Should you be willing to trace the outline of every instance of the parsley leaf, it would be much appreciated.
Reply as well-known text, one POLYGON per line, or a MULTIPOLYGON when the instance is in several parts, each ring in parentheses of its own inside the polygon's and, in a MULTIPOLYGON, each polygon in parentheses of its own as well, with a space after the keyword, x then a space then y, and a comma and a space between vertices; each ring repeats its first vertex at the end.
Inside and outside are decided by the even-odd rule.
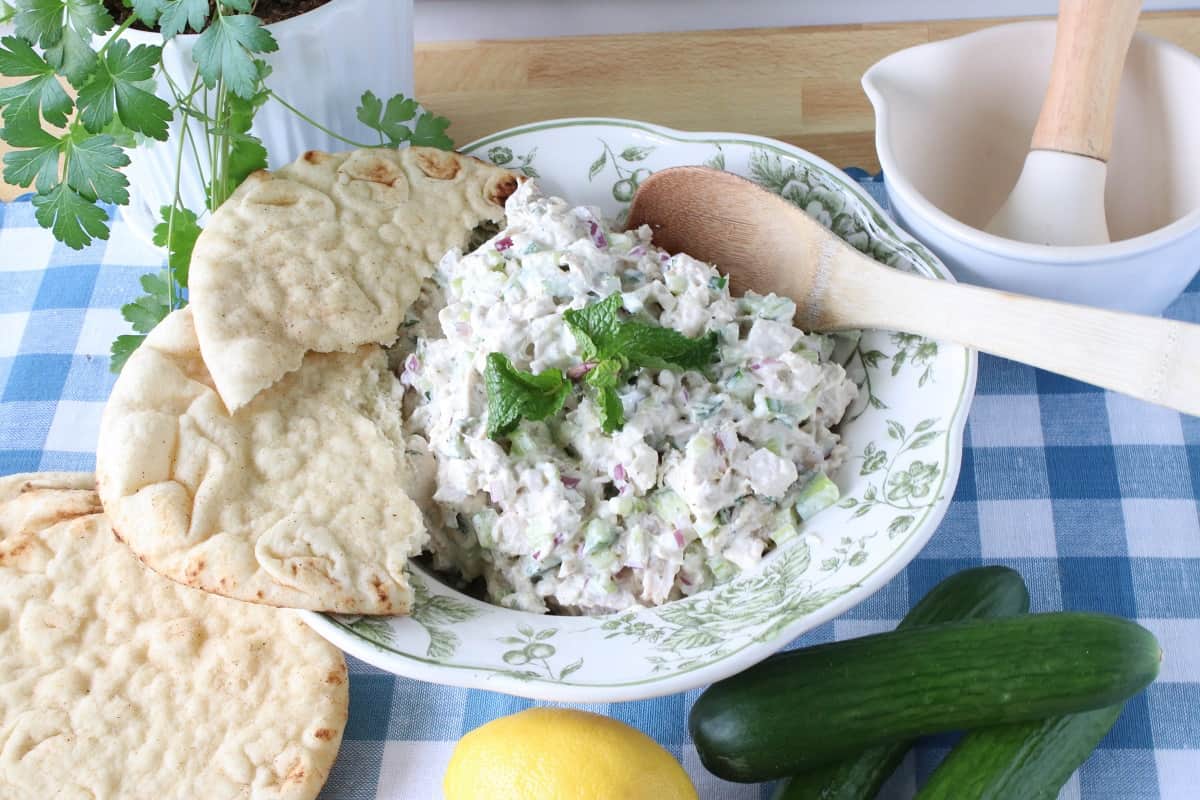
POLYGON ((96 62, 96 55, 90 44, 91 36, 105 33, 115 24, 101 0, 17 0, 14 21, 16 35, 42 48, 47 62, 74 85, 79 86, 88 76, 96 62))
POLYGON ((167 140, 168 123, 172 117, 170 106, 160 98, 139 86, 137 82, 151 79, 161 56, 161 47, 142 45, 132 49, 127 41, 119 39, 112 42, 92 79, 79 91, 78 100, 81 121, 87 130, 94 133, 104 130, 116 116, 124 127, 161 141, 167 140))
POLYGON ((110 371, 119 374, 132 354, 146 339, 147 335, 135 335, 129 334, 118 336, 114 341, 110 350, 110 371))
POLYGON ((59 181, 59 160, 64 142, 35 125, 8 125, 3 130, 5 140, 16 149, 4 155, 3 162, 5 166, 3 177, 8 184, 24 187, 34 184, 37 191, 43 193, 49 192, 59 181))
POLYGON ((37 124, 39 115, 52 125, 61 127, 66 125, 68 115, 72 109, 72 102, 54 74, 54 68, 35 52, 29 43, 17 37, 7 36, 0 39, 0 74, 12 77, 31 77, 28 80, 7 88, 0 88, 0 108, 7 124, 21 118, 37 124))
POLYGON ((258 18, 248 14, 221 15, 217 13, 196 42, 193 51, 200 75, 207 88, 214 88, 222 78, 232 92, 242 98, 252 98, 258 90, 259 71, 251 55, 277 51, 278 44, 270 32, 264 28, 258 18))
POLYGON ((95 239, 107 239, 109 235, 107 224, 108 217, 104 209, 99 207, 90 199, 84 197, 64 183, 59 183, 47 192, 35 194, 32 201, 35 209, 35 217, 41 226, 52 230, 55 237, 74 249, 81 249, 95 239))
POLYGON ((488 400, 488 419, 487 432, 490 438, 499 438, 515 430, 521 419, 542 420, 557 413, 563 406, 571 390, 571 384, 558 369, 550 369, 534 374, 516 369, 505 355, 494 352, 488 355, 484 377, 488 400))
POLYGON ((168 250, 168 266, 177 285, 182 289, 186 289, 188 282, 190 262, 195 245, 201 231, 196 214, 188 209, 165 206, 160 211, 163 221, 156 226, 153 233, 153 243, 168 250))
POLYGON ((129 203, 128 180, 119 169, 129 164, 129 158, 122 149, 118 147, 112 137, 106 134, 91 136, 76 129, 63 140, 66 159, 65 181, 71 189, 88 199, 123 205, 129 203))
POLYGON ((146 6, 148 13, 159 15, 159 28, 164 38, 168 40, 182 33, 189 27, 196 33, 202 32, 207 24, 209 13, 209 0, 135 0, 135 9, 139 6, 146 6), (148 10, 151 5, 156 6, 153 11, 148 10))
POLYGON ((450 123, 448 119, 436 116, 426 111, 422 111, 417 101, 398 93, 385 103, 370 90, 362 95, 357 112, 357 119, 370 129, 380 133, 380 143, 396 147, 405 142, 419 146, 427 146, 448 150, 453 148, 453 140, 444 133, 450 123), (408 125, 415 118, 415 126, 408 125))

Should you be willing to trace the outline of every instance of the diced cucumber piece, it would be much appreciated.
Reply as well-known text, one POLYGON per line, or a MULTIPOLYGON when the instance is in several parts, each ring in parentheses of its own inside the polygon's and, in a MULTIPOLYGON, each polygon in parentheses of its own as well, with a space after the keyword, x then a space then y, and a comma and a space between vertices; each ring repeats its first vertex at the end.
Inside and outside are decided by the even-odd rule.
POLYGON ((652 493, 647 497, 650 508, 662 519, 673 522, 690 517, 690 511, 685 501, 676 493, 669 489, 662 489, 652 493))
POLYGON ((823 473, 816 473, 800 491, 793 507, 797 515, 803 520, 810 519, 819 512, 836 503, 840 498, 840 491, 834 482, 823 473))
POLYGON ((753 396, 757 385, 753 378, 744 370, 739 369, 731 376, 726 381, 725 387, 729 394, 744 402, 750 400, 753 396))
POLYGON ((723 583, 731 579, 738 574, 739 570, 735 564, 725 559, 717 557, 709 564, 709 568, 713 575, 714 579, 717 583, 723 583))
POLYGON ((584 554, 592 554, 610 548, 618 537, 618 532, 614 526, 603 520, 594 517, 588 524, 585 529, 584 554))
POLYGON ((520 425, 509 435, 510 449, 510 454, 515 457, 531 453, 535 453, 538 449, 537 444, 530 430, 528 425, 520 425))
POLYGON ((497 513, 490 509, 485 509, 470 516, 470 524, 481 547, 487 549, 491 549, 495 547, 496 542, 494 534, 494 528, 498 518, 497 513))

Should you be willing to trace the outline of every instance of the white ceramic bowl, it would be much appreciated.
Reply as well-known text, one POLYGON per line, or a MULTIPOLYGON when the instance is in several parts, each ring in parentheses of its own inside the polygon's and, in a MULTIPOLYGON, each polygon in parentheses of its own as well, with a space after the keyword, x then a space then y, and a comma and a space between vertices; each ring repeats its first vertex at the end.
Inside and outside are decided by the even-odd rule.
MULTIPOLYGON (((804 533, 731 582, 688 599, 603 618, 541 616, 486 604, 447 588, 434 577, 415 569, 416 604, 410 617, 360 618, 305 614, 310 626, 344 650, 385 670, 418 679, 566 702, 612 702, 679 692, 731 675, 768 656, 802 633, 837 616, 878 590, 916 555, 939 524, 954 491, 961 458, 962 432, 975 383, 975 355, 964 347, 886 332, 868 332, 850 356, 850 369, 865 390, 842 429, 851 456, 834 477, 845 499, 807 524, 804 533)), ((465 151, 538 177, 549 192, 620 215, 639 179, 667 166, 708 163, 745 175, 807 209, 856 246, 888 264, 938 279, 950 279, 942 264, 894 225, 851 178, 805 151, 771 140, 739 134, 678 132, 646 124, 617 120, 561 120, 514 128, 470 145, 465 151)))
POLYGON ((1000 207, 1020 173, 1049 77, 1055 30, 1054 21, 1034 21, 1001 26, 900 51, 878 62, 863 76, 863 86, 876 111, 876 145, 893 209, 901 224, 931 247, 962 281, 1061 300, 1156 315, 1183 290, 1200 267, 1200 149, 1194 145, 1200 114, 1195 95, 1200 83, 1200 59, 1167 42, 1140 33, 1133 40, 1122 80, 1105 201, 1113 244, 1087 247, 1055 247, 1020 243, 980 231, 1000 207))

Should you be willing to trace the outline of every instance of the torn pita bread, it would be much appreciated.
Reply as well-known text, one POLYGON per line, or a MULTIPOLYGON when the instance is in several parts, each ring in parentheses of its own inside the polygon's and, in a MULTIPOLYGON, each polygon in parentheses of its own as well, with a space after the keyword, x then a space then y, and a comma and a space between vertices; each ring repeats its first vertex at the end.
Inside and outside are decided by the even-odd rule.
POLYGON ((338 752, 349 712, 347 670, 341 653, 309 629, 291 612, 249 605, 186 588, 146 570, 115 537, 100 509, 91 474, 37 474, 0 477, 0 734, 0 797, 10 800, 109 798, 238 798, 261 800, 311 800, 319 794, 338 752))
POLYGON ((147 566, 175 581, 232 598, 271 605, 356 614, 404 614, 413 600, 404 566, 428 539, 420 511, 406 493, 413 483, 401 427, 402 390, 379 345, 365 345, 349 353, 309 354, 301 365, 233 415, 226 412, 200 354, 190 307, 170 314, 131 357, 117 381, 102 418, 97 457, 99 493, 115 531, 147 566))
POLYGON ((233 412, 298 366, 307 352, 349 352, 368 342, 389 345, 395 341, 406 310, 418 296, 420 285, 448 249, 465 246, 472 232, 480 223, 502 221, 505 201, 518 185, 515 174, 470 157, 430 148, 412 147, 401 150, 363 150, 338 154, 311 152, 276 173, 255 173, 213 214, 195 247, 190 270, 190 298, 202 352, 222 401, 233 412))

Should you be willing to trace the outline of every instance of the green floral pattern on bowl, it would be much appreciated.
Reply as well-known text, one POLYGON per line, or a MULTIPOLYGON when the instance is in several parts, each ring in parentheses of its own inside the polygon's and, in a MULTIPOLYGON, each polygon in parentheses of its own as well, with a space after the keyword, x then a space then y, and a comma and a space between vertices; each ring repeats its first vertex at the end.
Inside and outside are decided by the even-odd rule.
MULTIPOLYGON (((950 502, 961 458, 962 431, 974 387, 975 355, 965 348, 902 333, 867 331, 859 338, 847 337, 839 355, 862 390, 841 429, 851 456, 834 477, 843 492, 843 500, 808 523, 800 535, 769 555, 759 567, 707 592, 665 605, 599 618, 537 616, 489 605, 459 593, 413 567, 416 600, 410 617, 360 618, 304 613, 308 622, 341 648, 385 670, 420 679, 560 701, 603 702, 655 696, 689 689, 738 672, 865 599, 907 564, 931 536, 950 502)), ((547 190, 621 219, 639 182, 658 168, 699 163, 744 175, 804 209, 859 250, 888 265, 938 279, 949 279, 946 270, 925 248, 898 229, 851 178, 811 154, 776 141, 736 134, 684 133, 636 122, 603 119, 550 121, 509 130, 470 145, 464 151, 539 180, 547 190)))

